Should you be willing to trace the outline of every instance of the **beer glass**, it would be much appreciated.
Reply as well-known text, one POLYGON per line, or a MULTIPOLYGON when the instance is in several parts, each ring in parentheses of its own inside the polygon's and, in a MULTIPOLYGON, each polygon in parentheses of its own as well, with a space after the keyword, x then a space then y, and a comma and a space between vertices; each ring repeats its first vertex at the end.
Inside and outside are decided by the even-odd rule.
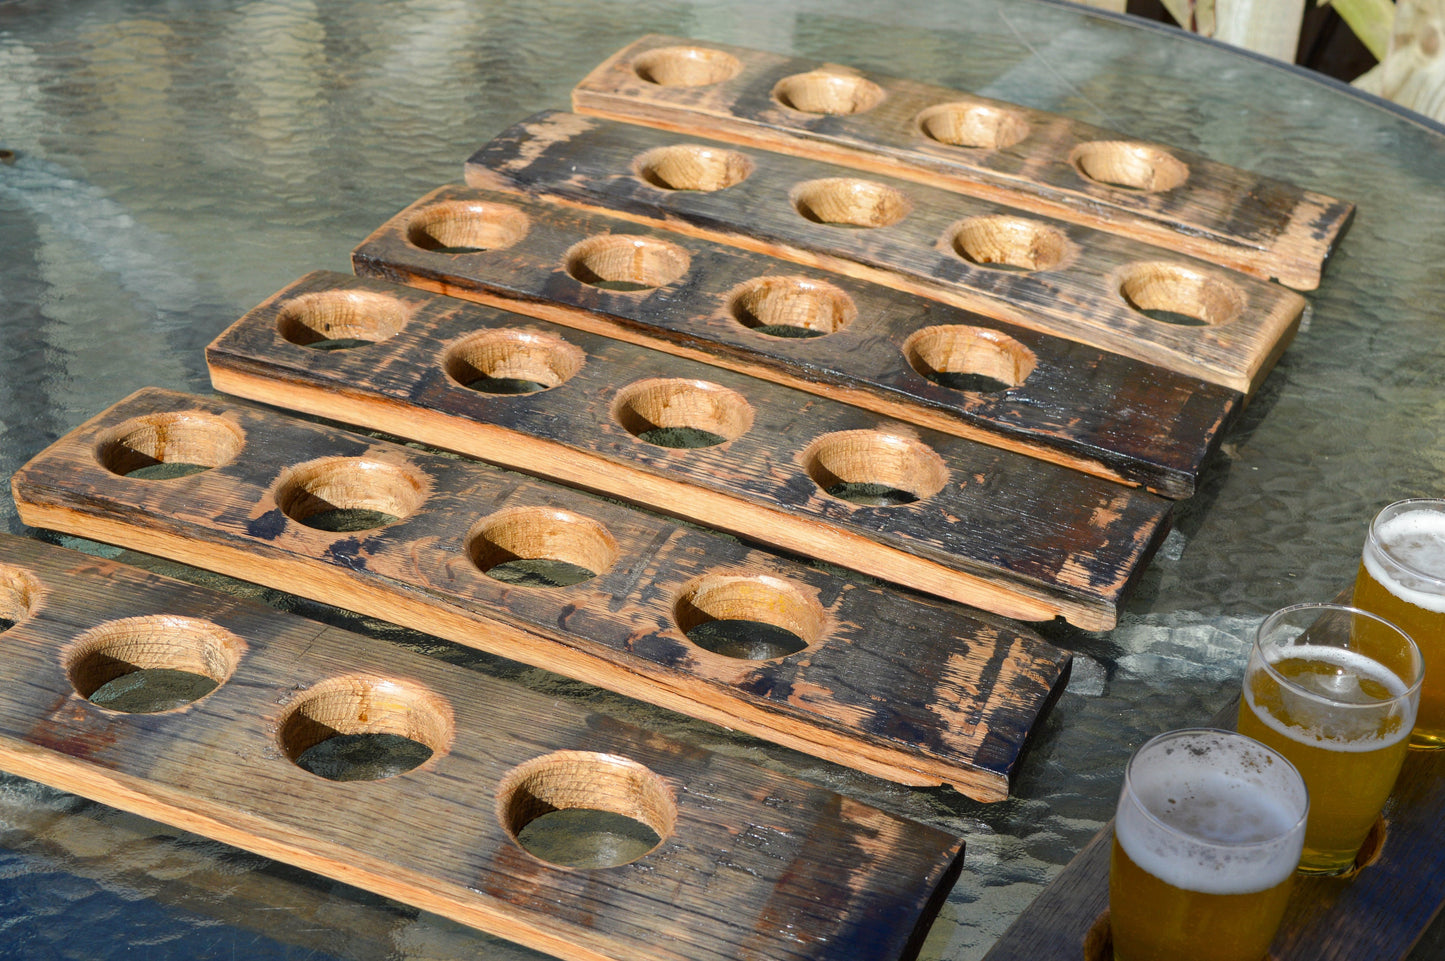
POLYGON ((1426 664, 1426 679, 1421 691, 1419 710, 1411 742, 1417 748, 1445 748, 1445 500, 1412 499, 1390 504, 1377 514, 1367 532, 1352 602, 1356 606, 1375 613, 1403 629, 1418 644, 1426 664))
POLYGON ((1259 626, 1245 672, 1237 730, 1274 748, 1289 759, 1303 776, 1312 798, 1299 871, 1319 875, 1341 874, 1353 868, 1357 852, 1383 808, 1404 760, 1416 714, 1423 667, 1418 647, 1399 628, 1367 612, 1340 604, 1300 604, 1273 613, 1259 626))
POLYGON ((1129 761, 1117 810, 1110 873, 1110 921, 1115 961, 1156 961, 1160 959, 1190 959, 1194 961, 1263 961, 1284 912, 1302 847, 1309 802, 1305 783, 1292 765, 1276 751, 1241 734, 1208 729, 1191 729, 1162 734, 1142 746, 1129 761))

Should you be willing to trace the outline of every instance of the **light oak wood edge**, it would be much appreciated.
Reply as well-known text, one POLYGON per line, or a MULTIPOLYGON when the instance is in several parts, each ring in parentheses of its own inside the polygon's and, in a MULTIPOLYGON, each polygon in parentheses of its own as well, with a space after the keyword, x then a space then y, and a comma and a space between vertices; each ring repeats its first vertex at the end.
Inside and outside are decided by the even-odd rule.
MULTIPOLYGON (((1165 339, 1149 342, 1085 319, 1055 317, 1042 311, 1028 310, 971 287, 931 282, 919 277, 833 255, 760 239, 745 233, 696 226, 677 219, 660 220, 652 216, 613 209, 555 193, 537 186, 495 181, 489 184, 467 182, 476 189, 497 189, 591 214, 602 214, 611 219, 669 231, 680 236, 709 243, 721 244, 833 273, 977 313, 993 319, 1161 367, 1249 395, 1257 389, 1267 370, 1268 355, 1261 355, 1240 363, 1212 363, 1201 360, 1184 345, 1174 346, 1165 339)), ((453 296, 467 297, 462 287, 449 284, 435 284, 427 288, 453 296)), ((1304 299, 1280 286, 1279 293, 1297 299, 1302 312, 1304 299)), ((364 252, 373 238, 368 238, 353 253, 364 252)), ((502 306, 513 302, 472 298, 502 306)), ((380 239, 385 228, 371 236, 380 239)))
POLYGON ((474 894, 347 847, 312 838, 285 838, 285 829, 275 823, 173 788, 111 771, 20 742, 0 738, 0 768, 20 776, 71 793, 336 880, 374 890, 384 890, 398 900, 568 961, 626 961, 625 953, 606 953, 579 945, 497 907, 480 905, 474 894))
POLYGON ((706 683, 653 672, 644 660, 625 666, 582 650, 559 645, 514 626, 449 606, 401 586, 382 592, 373 580, 358 590, 342 570, 258 547, 256 551, 161 534, 138 523, 77 511, 62 503, 46 503, 43 492, 17 474, 13 484, 18 513, 26 525, 69 533, 234 576, 382 620, 432 633, 463 645, 594 684, 623 695, 766 740, 889 781, 915 787, 951 786, 972 799, 987 803, 1008 799, 1009 783, 1005 775, 910 752, 889 750, 862 740, 849 739, 783 716, 762 711, 740 700, 721 695, 706 683))
MULTIPOLYGON (((407 422, 410 439, 658 510, 672 503, 688 503, 688 518, 720 530, 811 557, 827 558, 854 570, 1013 619, 1038 622, 1060 616, 1087 630, 1106 629, 1091 625, 1113 620, 1112 612, 1100 613, 1097 606, 1029 591, 1023 586, 1002 587, 984 578, 894 549, 817 519, 800 518, 775 509, 657 475, 504 428, 456 418, 389 400, 368 396, 349 402, 341 392, 280 382, 212 364, 211 383, 219 391, 349 423, 357 423, 360 406, 387 409, 407 422), (507 450, 505 462, 495 459, 497 450, 507 450), (611 478, 599 485, 598 477, 611 478)), ((387 429, 371 422, 371 429, 387 429)))

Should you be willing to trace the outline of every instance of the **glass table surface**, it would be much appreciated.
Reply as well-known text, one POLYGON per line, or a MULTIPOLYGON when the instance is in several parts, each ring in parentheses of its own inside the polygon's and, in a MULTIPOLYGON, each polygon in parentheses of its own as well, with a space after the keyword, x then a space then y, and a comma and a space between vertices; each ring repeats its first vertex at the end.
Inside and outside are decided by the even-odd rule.
MULTIPOLYGON (((0 477, 86 418, 144 385, 208 394, 203 346, 249 308, 310 269, 349 270, 349 250, 385 219, 435 186, 460 180, 462 162, 484 141, 530 113, 568 106, 570 89, 592 66, 645 32, 669 33, 839 62, 1028 105, 1195 152, 1355 202, 1359 209, 1294 342, 1224 441, 1112 632, 1093 634, 1048 624, 1042 632, 1076 656, 1069 687, 1038 730, 1008 802, 980 805, 948 789, 909 789, 543 672, 282 594, 128 552, 25 528, 7 493, 0 497, 0 521, 11 531, 122 559, 394 641, 704 747, 792 774, 966 838, 966 865, 921 950, 926 961, 977 959, 1112 814, 1125 759, 1155 732, 1206 722, 1235 696, 1252 628, 1273 608, 1332 596, 1352 580, 1367 519, 1388 501, 1445 491, 1445 129, 1313 75, 1154 26, 1035 0, 776 0, 502 3, 473 0, 71 0, 0 0, 0 361, 0 477)), ((21 958, 352 959, 528 958, 541 956, 404 905, 17 778, 0 775, 0 956, 21 958)), ((1414 956, 1445 957, 1445 937, 1432 929, 1414 956)))

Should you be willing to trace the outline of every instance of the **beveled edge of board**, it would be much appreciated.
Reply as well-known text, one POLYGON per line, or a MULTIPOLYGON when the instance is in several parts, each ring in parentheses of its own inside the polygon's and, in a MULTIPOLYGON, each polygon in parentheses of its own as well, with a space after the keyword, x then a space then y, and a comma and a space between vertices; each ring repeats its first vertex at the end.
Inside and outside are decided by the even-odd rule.
MULTIPOLYGON (((9 652, 0 675, 25 667, 24 681, 3 699, 11 711, 30 703, 45 716, 0 717, 0 751, 0 767, 28 778, 386 895, 569 960, 678 958, 670 949, 651 950, 602 929, 596 909, 548 930, 549 910, 580 894, 642 909, 629 923, 636 931, 662 920, 646 890, 674 844, 707 862, 750 859, 718 819, 730 811, 744 821, 819 838, 799 846, 824 852, 856 831, 849 868, 861 857, 868 874, 913 887, 904 898, 854 882, 832 885, 872 917, 880 894, 896 928, 879 939, 884 957, 912 957, 962 865, 963 841, 809 784, 587 712, 514 684, 255 603, 112 561, 6 534, 0 536, 0 585, 16 618, 3 632, 9 652), (514 772, 558 754, 641 766, 670 809, 658 847, 626 866, 582 870, 557 866, 523 853, 505 819, 500 797, 514 772), (354 722, 358 733, 389 731, 415 723, 392 713, 409 710, 436 716, 436 724, 416 723, 434 754, 412 771, 369 782, 331 782, 297 767, 285 742, 287 725, 323 689, 330 696, 374 697, 373 716, 354 722), (150 646, 125 656, 195 670, 193 659, 211 652, 218 688, 184 706, 153 714, 126 714, 92 704, 76 685, 90 658, 112 657, 134 635, 150 646), (344 817, 374 803, 405 823, 439 805, 444 820, 432 823, 436 856, 344 817), (521 733, 499 738, 488 721, 499 706, 523 716, 502 724, 521 733), (257 743, 198 737, 197 727, 228 729, 257 743), (187 763, 145 745, 155 741, 207 763, 187 763), (470 804, 475 819, 445 818, 470 804), (199 641, 223 647, 227 656, 191 645, 199 641), (179 624, 171 649, 157 643, 179 624), (365 678, 393 688, 361 690, 365 678), (207 793, 231 788, 237 776, 234 798, 207 793)), ((783 870, 763 865, 736 875, 767 889, 752 935, 806 944, 772 912, 815 901, 810 884, 831 879, 828 866, 794 861, 783 870)), ((824 935, 800 956, 846 959, 853 948, 824 935)), ((611 803, 579 781, 585 803, 611 803)), ((854 929, 860 919, 838 918, 835 936, 854 929)))
MULTIPOLYGON (((947 648, 955 638, 964 650, 928 670, 943 673, 924 712, 944 724, 955 714, 961 726, 924 733, 920 721, 864 711, 861 722, 845 697, 831 707, 796 658, 748 662, 681 646, 698 663, 691 673, 678 669, 670 631, 661 633, 661 654, 648 654, 659 642, 629 634, 624 649, 614 650, 618 638, 593 641, 569 630, 580 594, 511 599, 516 590, 453 568, 470 527, 431 549, 374 531, 371 538, 307 534, 299 524, 275 529, 271 478, 292 461, 255 467, 238 456, 190 478, 134 482, 111 495, 94 482, 120 480, 96 458, 98 438, 198 415, 224 420, 242 433, 271 424, 297 435, 279 444, 326 450, 321 459, 335 459, 337 437, 376 460, 417 465, 424 474, 497 496, 512 487, 522 491, 521 505, 540 504, 601 523, 620 534, 635 512, 622 505, 488 467, 295 419, 251 403, 144 388, 66 434, 16 472, 11 484, 21 520, 209 568, 446 637, 453 641, 570 676, 900 783, 920 786, 947 784, 980 801, 1004 800, 1031 733, 1067 684, 1072 657, 1032 632, 992 615, 956 608, 961 623, 935 640, 947 648), (234 488, 261 496, 262 504, 240 503, 245 520, 230 509, 194 507, 196 497, 223 498, 234 488), (1028 692, 1020 716, 1007 715, 1009 684, 1028 692), (967 701, 975 673, 988 690, 967 701), (163 506, 141 506, 148 488, 163 506), (807 696, 793 703, 794 684, 802 684, 807 696), (530 602, 558 612, 529 611, 530 602)), ((682 537, 689 551, 707 550, 707 571, 779 575, 833 598, 830 607, 857 603, 838 599, 851 588, 874 590, 702 532, 645 514, 635 520, 657 554, 682 537)), ((844 623, 824 610, 827 632, 808 651, 830 645, 843 659, 889 657, 862 623, 844 623)), ((623 559, 597 590, 621 604, 638 591, 671 614, 674 597, 650 598, 653 581, 643 579, 649 559, 623 559)), ((941 602, 892 593, 893 601, 937 607, 941 602)), ((921 649, 926 636, 910 638, 921 649)))
MULTIPOLYGON (((1145 236, 1155 243, 1301 290, 1317 289, 1325 267, 1354 218, 1354 204, 1172 147, 1147 142, 1059 115, 972 94, 833 64, 707 41, 651 33, 638 39, 599 63, 573 90, 574 111, 681 132, 693 132, 938 185, 1111 231, 1145 236), (1155 158, 1155 166, 1183 168, 1185 181, 1155 194, 1084 176, 1079 155, 1091 145, 1155 158), (780 98, 774 89, 790 78, 819 74, 862 84, 869 95, 829 113, 802 111, 780 98), (982 113, 987 127, 1005 130, 1011 143, 956 143, 928 134, 927 113, 959 108, 982 113), (634 62, 649 53, 670 48, 699 52, 698 62, 709 62, 708 50, 722 53, 712 75, 699 66, 689 80, 668 84, 645 80, 634 62), (1247 214, 1259 223, 1255 237, 1231 232, 1204 203, 1191 200, 1201 176, 1207 183, 1227 185, 1238 201, 1230 206, 1231 219, 1247 214), (1059 142, 1052 155, 1030 157, 1025 151, 1040 140, 1039 131, 1059 142), (884 103, 892 124, 880 124, 870 109, 884 103), (706 105, 710 89, 717 90, 715 106, 706 105), (1180 195, 1192 210, 1182 217, 1180 195), (1270 202, 1288 211, 1272 214, 1270 202)), ((1128 155, 1117 162, 1130 167, 1128 155)))

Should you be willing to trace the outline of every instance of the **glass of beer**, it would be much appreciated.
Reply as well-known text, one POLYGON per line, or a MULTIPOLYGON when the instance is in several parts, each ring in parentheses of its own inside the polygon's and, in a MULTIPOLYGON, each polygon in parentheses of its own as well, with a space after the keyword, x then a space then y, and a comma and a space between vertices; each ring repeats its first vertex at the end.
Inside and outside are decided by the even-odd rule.
POLYGON ((1302 848, 1309 802, 1305 782, 1286 758, 1263 744, 1233 732, 1192 728, 1160 735, 1139 748, 1128 764, 1116 815, 1110 874, 1110 921, 1115 961, 1154 961, 1165 958, 1198 961, 1263 961, 1283 915, 1302 848))
POLYGON ((1352 602, 1355 606, 1373 612, 1403 629, 1419 646, 1426 663, 1426 681, 1422 687, 1418 715, 1411 742, 1415 748, 1445 748, 1445 500, 1413 499, 1390 504, 1377 514, 1367 532, 1352 602))
POLYGON ((1423 664, 1418 648, 1403 631, 1373 614, 1340 604, 1300 604, 1273 613, 1259 626, 1245 672, 1237 730, 1275 748, 1297 767, 1309 788, 1312 801, 1299 871, 1306 874, 1331 875, 1349 871, 1393 787, 1407 751, 1419 700, 1423 664))

